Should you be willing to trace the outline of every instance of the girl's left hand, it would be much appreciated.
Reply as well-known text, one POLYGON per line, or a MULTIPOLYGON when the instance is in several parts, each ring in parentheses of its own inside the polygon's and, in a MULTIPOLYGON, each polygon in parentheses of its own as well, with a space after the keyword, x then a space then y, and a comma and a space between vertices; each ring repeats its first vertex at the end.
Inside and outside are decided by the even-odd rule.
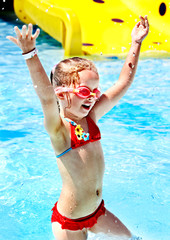
POLYGON ((136 25, 132 31, 132 35, 131 33, 132 39, 132 44, 133 42, 137 43, 141 43, 147 35, 149 31, 149 23, 146 15, 144 18, 141 16, 139 16, 140 20, 136 25))

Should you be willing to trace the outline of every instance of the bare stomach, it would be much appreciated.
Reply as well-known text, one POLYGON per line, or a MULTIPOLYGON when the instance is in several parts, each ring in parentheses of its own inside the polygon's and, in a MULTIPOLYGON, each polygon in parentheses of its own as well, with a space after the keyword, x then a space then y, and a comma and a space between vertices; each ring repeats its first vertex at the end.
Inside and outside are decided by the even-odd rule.
POLYGON ((98 207, 100 204, 102 200, 102 187, 100 186, 97 187, 92 191, 88 189, 87 188, 87 192, 84 188, 83 193, 81 190, 77 192, 74 191, 76 190, 69 189, 69 191, 68 191, 63 188, 63 189, 59 198, 57 207, 59 212, 64 216, 70 218, 74 219, 83 217, 89 215, 95 211, 98 207))
POLYGON ((70 153, 70 155, 66 155, 65 158, 58 160, 58 165, 63 182, 63 185, 60 197, 57 206, 58 210, 63 216, 74 219, 83 217, 88 215, 92 213, 97 209, 100 204, 102 200, 102 189, 104 170, 104 158, 102 150, 99 141, 98 141, 73 150, 70 153))

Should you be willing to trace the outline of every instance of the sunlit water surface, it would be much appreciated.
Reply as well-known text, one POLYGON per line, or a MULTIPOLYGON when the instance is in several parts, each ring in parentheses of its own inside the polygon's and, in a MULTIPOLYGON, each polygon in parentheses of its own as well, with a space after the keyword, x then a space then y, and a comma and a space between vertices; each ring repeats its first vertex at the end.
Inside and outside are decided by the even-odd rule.
MULTIPOLYGON (((170 141, 169 128, 170 112, 169 108, 170 96, 170 60, 148 59, 140 61, 134 83, 126 95, 113 110, 100 120, 99 125, 102 135, 102 143, 104 150, 106 165, 103 196, 107 208, 120 218, 131 231, 138 235, 142 236, 144 240, 169 240, 170 235, 169 226, 170 219, 169 202, 169 152, 170 141)), ((19 48, 5 39, 6 35, 12 34, 15 21, 7 22, 0 20, 0 90, 0 146, 0 240, 22 240, 53 240, 50 221, 51 209, 59 196, 61 188, 61 181, 57 167, 55 156, 52 149, 49 138, 43 126, 43 116, 40 104, 32 86, 29 74, 19 48)), ((37 43, 40 58, 48 74, 53 65, 63 58, 63 50, 50 38, 42 32, 37 43)), ((99 69, 102 91, 106 90, 117 80, 123 64, 122 60, 105 61, 107 60, 96 61, 93 59, 99 69)), ((101 235, 96 236, 90 234, 88 239, 107 239, 101 235)))

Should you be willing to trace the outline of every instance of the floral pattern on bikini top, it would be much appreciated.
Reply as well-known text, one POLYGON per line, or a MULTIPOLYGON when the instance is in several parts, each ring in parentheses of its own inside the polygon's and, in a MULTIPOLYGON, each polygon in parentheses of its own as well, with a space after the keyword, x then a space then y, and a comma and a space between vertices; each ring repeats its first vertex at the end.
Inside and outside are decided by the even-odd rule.
POLYGON ((85 133, 85 132, 81 126, 79 123, 79 125, 77 124, 73 121, 66 118, 65 117, 66 121, 67 121, 71 123, 71 125, 75 127, 75 134, 78 140, 82 140, 83 138, 84 141, 88 141, 89 139, 89 133, 85 133))

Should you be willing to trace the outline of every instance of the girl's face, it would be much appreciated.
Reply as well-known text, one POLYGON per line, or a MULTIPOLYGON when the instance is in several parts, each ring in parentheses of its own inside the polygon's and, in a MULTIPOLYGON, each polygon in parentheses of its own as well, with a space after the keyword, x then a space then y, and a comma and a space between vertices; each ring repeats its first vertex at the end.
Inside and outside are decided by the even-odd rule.
MULTIPOLYGON (((71 102, 71 106, 70 108, 66 108, 67 117, 71 117, 82 118, 88 115, 88 114, 94 105, 96 101, 96 98, 93 96, 89 96, 89 97, 84 99, 80 97, 73 93, 69 93, 71 102)), ((78 85, 76 85, 76 87, 83 86, 87 87, 92 92, 99 87, 99 76, 95 72, 88 70, 84 70, 80 72, 79 73, 80 81, 78 85)))

